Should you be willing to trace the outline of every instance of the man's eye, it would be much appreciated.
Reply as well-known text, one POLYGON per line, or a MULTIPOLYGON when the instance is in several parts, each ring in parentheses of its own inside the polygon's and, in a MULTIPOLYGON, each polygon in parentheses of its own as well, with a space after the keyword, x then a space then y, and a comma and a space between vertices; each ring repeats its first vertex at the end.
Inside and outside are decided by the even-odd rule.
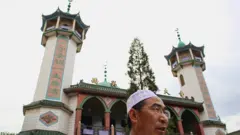
POLYGON ((158 107, 154 107, 154 110, 159 111, 161 109, 158 107))

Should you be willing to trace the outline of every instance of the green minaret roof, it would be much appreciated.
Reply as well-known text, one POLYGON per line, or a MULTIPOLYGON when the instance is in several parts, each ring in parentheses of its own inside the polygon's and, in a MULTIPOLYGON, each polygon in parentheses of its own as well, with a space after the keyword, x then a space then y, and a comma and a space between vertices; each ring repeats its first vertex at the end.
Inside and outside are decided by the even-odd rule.
POLYGON ((186 46, 185 45, 185 43, 181 41, 179 41, 178 46, 178 48, 186 46))

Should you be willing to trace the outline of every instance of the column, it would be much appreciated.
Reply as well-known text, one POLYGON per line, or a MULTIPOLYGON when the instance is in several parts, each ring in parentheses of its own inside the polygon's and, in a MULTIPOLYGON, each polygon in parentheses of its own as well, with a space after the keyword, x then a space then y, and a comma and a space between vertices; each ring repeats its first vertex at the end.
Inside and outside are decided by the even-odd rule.
POLYGON ((74 18, 73 22, 72 31, 75 31, 76 20, 74 18))
POLYGON ((79 121, 77 131, 77 135, 81 135, 81 121, 79 121))
POLYGON ((111 135, 114 135, 114 130, 115 132, 114 128, 113 124, 112 126, 111 124, 111 135))
POLYGON ((191 48, 189 48, 190 53, 192 60, 194 60, 193 53, 191 48))
POLYGON ((201 135, 205 135, 202 123, 199 123, 199 126, 201 135))
POLYGON ((180 63, 180 61, 179 57, 178 52, 176 52, 177 62, 180 63))
POLYGON ((60 20, 60 16, 58 16, 56 24, 56 28, 60 27, 59 26, 60 20))
POLYGON ((47 21, 45 21, 43 32, 47 31, 46 30, 47 25, 47 21))
POLYGON ((180 120, 182 119, 178 120, 177 124, 178 130, 180 134, 180 135, 184 135, 184 132, 182 124, 182 120, 180 120))
MULTIPOLYGON (((80 134, 78 133, 77 133, 79 125, 80 124, 80 128, 81 128, 81 119, 82 113, 82 109, 78 108, 76 110, 75 125, 74 130, 75 128, 74 132, 76 132, 73 134, 77 135, 75 134, 79 135, 82 135, 81 134, 81 131, 80 134), (79 123, 79 122, 80 122, 80 123, 79 123)), ((81 130, 81 129, 78 130, 82 131, 81 130)))
POLYGON ((105 130, 110 130, 110 112, 105 112, 105 130))

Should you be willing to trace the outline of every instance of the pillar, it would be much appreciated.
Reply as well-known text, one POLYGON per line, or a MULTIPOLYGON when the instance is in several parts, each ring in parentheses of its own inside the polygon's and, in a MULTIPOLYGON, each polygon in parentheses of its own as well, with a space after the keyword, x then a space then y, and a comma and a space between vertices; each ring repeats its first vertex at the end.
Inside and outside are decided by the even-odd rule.
POLYGON ((105 130, 110 130, 110 112, 105 112, 105 118, 104 116, 105 120, 105 130))
POLYGON ((205 135, 202 123, 199 123, 199 126, 201 135, 205 135))
POLYGON ((77 135, 81 135, 81 121, 79 121, 77 131, 77 135))
POLYGON ((180 135, 184 135, 184 132, 182 124, 182 120, 178 120, 177 124, 178 130, 180 134, 180 135))
POLYGON ((176 52, 177 62, 180 63, 180 61, 179 57, 178 52, 176 52))
POLYGON ((80 129, 79 129, 81 131, 81 116, 82 116, 82 109, 79 108, 76 109, 76 117, 75 117, 75 128, 74 128, 75 130, 74 131, 75 133, 74 133, 76 135, 77 134, 77 135, 81 135, 81 132, 80 132, 80 134, 76 133, 78 131, 79 124, 80 124, 80 129), (80 123, 79 123, 80 122, 80 123))
POLYGON ((114 128, 113 124, 112 126, 111 124, 111 135, 114 135, 114 130, 115 132, 114 128))

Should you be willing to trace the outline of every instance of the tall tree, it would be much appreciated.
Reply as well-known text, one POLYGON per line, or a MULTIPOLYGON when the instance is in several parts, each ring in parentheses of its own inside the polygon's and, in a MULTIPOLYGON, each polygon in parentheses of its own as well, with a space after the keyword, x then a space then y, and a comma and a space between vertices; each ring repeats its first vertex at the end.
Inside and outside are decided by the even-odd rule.
POLYGON ((155 83, 155 78, 154 73, 150 67, 147 54, 144 50, 143 44, 138 38, 134 38, 133 43, 132 41, 129 53, 130 54, 128 64, 127 63, 128 69, 128 75, 130 78, 130 83, 129 94, 133 93, 134 92, 139 89, 148 89, 154 91, 155 93, 158 89, 157 85, 155 83))

